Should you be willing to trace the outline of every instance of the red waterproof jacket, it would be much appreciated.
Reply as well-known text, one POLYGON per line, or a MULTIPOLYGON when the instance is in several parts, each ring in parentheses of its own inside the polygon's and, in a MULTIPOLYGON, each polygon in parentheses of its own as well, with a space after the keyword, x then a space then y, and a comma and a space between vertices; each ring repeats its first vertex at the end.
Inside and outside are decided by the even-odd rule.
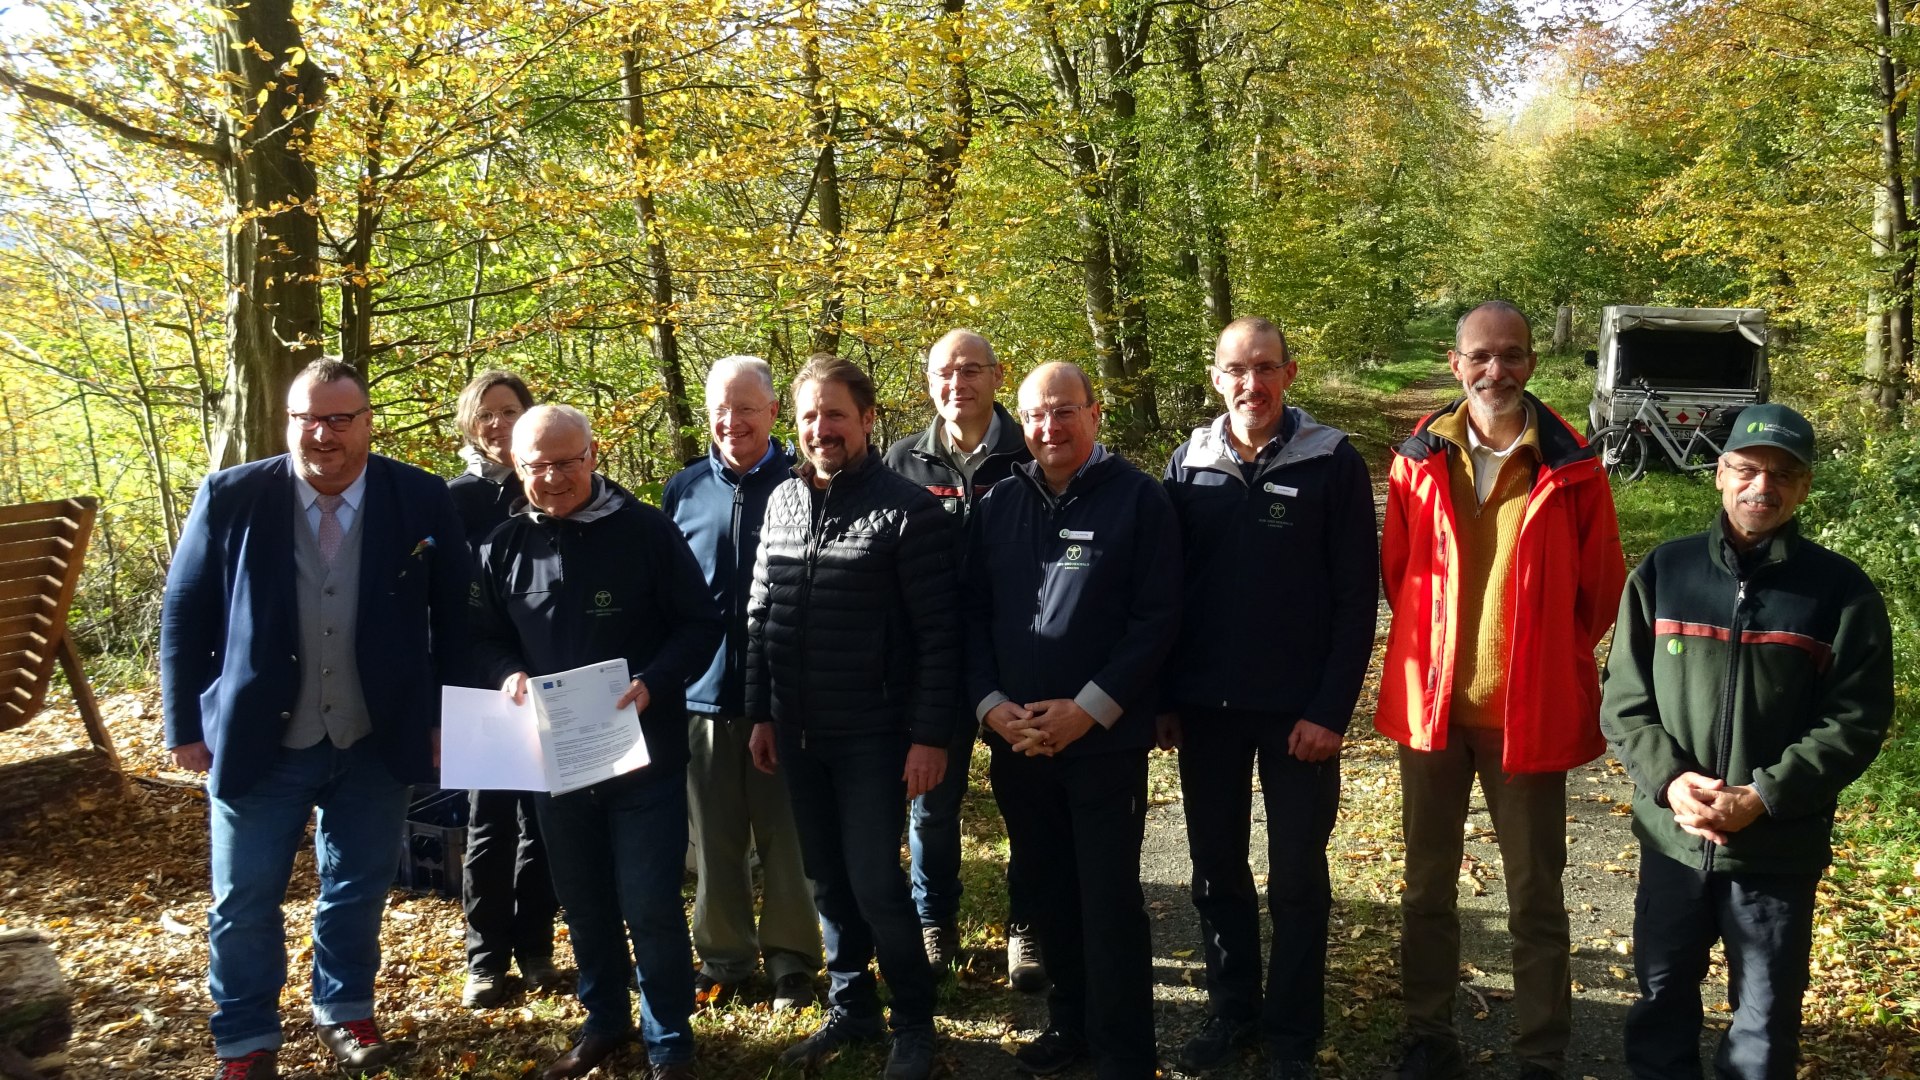
MULTIPOLYGON (((1614 619, 1626 574, 1609 481, 1591 448, 1551 409, 1527 394, 1538 423, 1542 462, 1527 498, 1514 558, 1502 766, 1509 773, 1564 771, 1595 759, 1606 747, 1598 726, 1599 689, 1594 649, 1614 619)), ((1392 460, 1382 543, 1384 593, 1393 613, 1375 720, 1377 730, 1416 751, 1446 747, 1458 631, 1458 580, 1452 571, 1458 552, 1447 455, 1465 452, 1429 430, 1434 420, 1464 406, 1464 399, 1424 418, 1392 460)))

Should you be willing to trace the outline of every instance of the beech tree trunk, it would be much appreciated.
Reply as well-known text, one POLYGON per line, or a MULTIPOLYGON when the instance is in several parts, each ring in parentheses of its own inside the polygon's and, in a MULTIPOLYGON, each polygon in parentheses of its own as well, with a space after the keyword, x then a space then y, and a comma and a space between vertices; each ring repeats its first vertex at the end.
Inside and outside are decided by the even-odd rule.
POLYGON ((305 54, 292 0, 254 0, 222 9, 227 21, 214 46, 232 82, 228 106, 244 119, 222 115, 220 137, 232 225, 225 237, 228 357, 219 428, 211 455, 217 468, 281 453, 285 448, 285 397, 295 373, 322 351, 318 218, 312 210, 317 178, 304 155, 324 93, 322 72, 305 54), (278 74, 294 55, 302 58, 291 77, 278 74))
POLYGON ((1905 95, 1906 72, 1894 58, 1896 28, 1888 0, 1876 0, 1876 27, 1881 39, 1878 50, 1876 87, 1882 108, 1881 129, 1882 171, 1881 184, 1885 191, 1886 223, 1892 278, 1885 301, 1885 325, 1880 370, 1867 372, 1871 380, 1870 399, 1890 416, 1899 410, 1912 356, 1916 248, 1902 152, 1902 128, 1906 112, 1905 95))
POLYGON ((829 278, 811 343, 813 352, 837 354, 844 324, 845 308, 843 273, 844 226, 838 178, 836 140, 839 112, 838 104, 826 99, 823 73, 819 65, 817 41, 809 34, 804 45, 804 72, 810 117, 810 135, 817 151, 811 183, 818 206, 816 221, 825 241, 829 278))
POLYGON ((652 308, 649 319, 651 340, 666 396, 672 451, 676 462, 691 461, 700 450, 681 360, 675 312, 672 270, 658 222, 650 172, 653 156, 646 119, 644 89, 636 51, 628 48, 622 55, 628 133, 639 185, 634 199, 639 236, 645 247, 649 294, 652 308))

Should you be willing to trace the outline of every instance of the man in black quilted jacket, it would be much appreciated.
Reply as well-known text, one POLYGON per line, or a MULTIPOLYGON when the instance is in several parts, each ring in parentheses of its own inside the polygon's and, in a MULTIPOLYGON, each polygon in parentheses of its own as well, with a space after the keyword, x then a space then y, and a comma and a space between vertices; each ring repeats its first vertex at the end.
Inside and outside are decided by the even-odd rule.
POLYGON ((886 1080, 923 1080, 933 1070, 935 985, 900 856, 907 802, 940 783, 955 734, 960 648, 955 602, 954 531, 940 505, 925 489, 889 470, 868 445, 876 411, 873 383, 858 365, 818 354, 796 376, 792 387, 802 464, 772 495, 767 506, 748 608, 747 713, 755 722, 749 745, 758 768, 785 770, 807 876, 813 883, 830 981, 828 1016, 818 1030, 786 1051, 781 1061, 810 1067, 846 1044, 879 1039, 885 1029, 870 960, 877 958, 890 990, 892 1043, 886 1080))

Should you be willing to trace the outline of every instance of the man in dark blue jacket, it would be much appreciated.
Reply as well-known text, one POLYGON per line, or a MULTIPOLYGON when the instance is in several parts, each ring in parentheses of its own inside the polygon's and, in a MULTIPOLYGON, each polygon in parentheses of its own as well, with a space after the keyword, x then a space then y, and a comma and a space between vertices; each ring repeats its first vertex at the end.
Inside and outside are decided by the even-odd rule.
POLYGON ((721 1005, 762 961, 774 983, 772 1005, 776 1011, 804 1007, 814 1000, 813 979, 821 964, 822 942, 783 775, 755 768, 749 748, 752 724, 745 714, 746 608, 768 495, 792 474, 793 454, 770 435, 779 405, 766 361, 738 355, 715 362, 705 384, 712 448, 666 484, 662 507, 679 526, 707 578, 712 596, 727 618, 726 634, 707 668, 688 689, 689 791, 698 881, 691 928, 702 968, 696 977, 696 1000, 721 1005), (757 852, 762 875, 761 916, 755 930, 753 877, 748 861, 749 846, 757 852))
POLYGON ((1019 414, 1034 461, 996 485, 980 503, 968 553, 966 698, 990 730, 991 782, 1010 837, 1045 900, 1037 927, 1052 983, 1047 1030, 1015 1054, 1018 1066, 1040 1076, 1062 1071, 1093 1048, 1099 1080, 1145 1080, 1156 1075, 1150 930, 1139 875, 1147 795, 1147 755, 1154 743, 1155 680, 1179 627, 1178 525, 1163 487, 1096 442, 1100 411, 1088 376, 1070 363, 1039 367, 1019 389, 1019 414))
POLYGON ((654 1080, 685 1080, 693 1076, 693 974, 680 890, 687 840, 685 685, 708 664, 724 625, 693 556, 670 518, 595 473, 596 449, 586 416, 568 406, 537 406, 516 425, 512 454, 528 501, 483 544, 473 620, 476 660, 484 677, 521 702, 529 674, 551 673, 624 657, 633 682, 619 703, 636 707, 649 754, 649 765, 564 795, 540 795, 536 803, 558 897, 565 912, 579 972, 578 995, 588 1014, 580 1040, 543 1072, 545 1080, 583 1076, 634 1035, 628 988, 629 939, 641 996, 641 1030, 654 1080))
MULTIPOLYGON (((927 392, 937 414, 928 429, 894 443, 885 455, 888 467, 927 489, 964 533, 980 496, 1030 458, 1018 421, 994 399, 1004 374, 990 343, 974 330, 952 329, 930 346, 926 359, 927 392)), ((910 841, 914 899, 930 964, 938 972, 960 960, 957 918, 961 896, 961 804, 968 780, 968 764, 979 732, 967 705, 959 705, 965 715, 956 732, 946 776, 936 788, 913 800, 910 841)), ((1045 986, 1045 974, 1032 924, 1039 903, 1011 856, 1007 864, 1008 916, 1006 924, 1009 985, 1033 992, 1045 986)))
POLYGON ((1298 370, 1280 330, 1262 317, 1245 317, 1227 326, 1219 340, 1210 377, 1227 410, 1173 453, 1164 480, 1181 521, 1184 556, 1184 619, 1179 643, 1163 674, 1162 745, 1178 745, 1193 875, 1192 890, 1206 956, 1210 1017, 1182 1052, 1182 1067, 1194 1073, 1221 1064, 1242 1042, 1265 1041, 1273 1080, 1309 1079, 1323 1029, 1326 940, 1332 893, 1325 853, 1339 802, 1339 750, 1369 663, 1377 614, 1377 550, 1371 485, 1364 460, 1343 434, 1286 405, 1285 395, 1298 370), (1263 994, 1258 897, 1248 860, 1256 758, 1264 801, 1273 933, 1263 994), (1260 662, 1227 643, 1237 638, 1256 646, 1260 662))
POLYGON ((200 489, 169 572, 162 617, 161 670, 167 743, 180 766, 209 773, 212 903, 209 913, 209 988, 216 1008, 210 1024, 224 1080, 272 1080, 283 1035, 278 1004, 287 976, 283 906, 297 846, 315 809, 319 896, 314 919, 312 1013, 320 1039, 348 1070, 379 1070, 397 1054, 372 1021, 384 897, 396 874, 410 784, 435 778, 441 684, 460 680, 470 568, 460 521, 443 483, 426 472, 369 452, 373 426, 365 380, 351 365, 324 359, 300 372, 288 393, 288 454, 213 473, 200 489))

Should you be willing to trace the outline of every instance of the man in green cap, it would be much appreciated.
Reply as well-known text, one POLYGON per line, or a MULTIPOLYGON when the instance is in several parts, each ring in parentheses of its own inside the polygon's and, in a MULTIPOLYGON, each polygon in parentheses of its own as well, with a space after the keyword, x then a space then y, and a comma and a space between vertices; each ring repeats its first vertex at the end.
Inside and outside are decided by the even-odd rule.
POLYGON ((1724 943, 1734 1015, 1717 1053, 1716 1076, 1760 1080, 1795 1076, 1817 880, 1832 859, 1831 829, 1838 793, 1867 769, 1887 733, 1893 702, 1893 663, 1888 615, 1878 589, 1854 563, 1800 535, 1792 515, 1809 493, 1815 438, 1806 418, 1788 407, 1768 403, 1743 410, 1716 469, 1723 509, 1707 532, 1664 543, 1646 557, 1628 580, 1606 669, 1601 728, 1636 784, 1632 819, 1642 852, 1633 945, 1640 997, 1625 1021, 1625 1057, 1634 1078, 1700 1077, 1701 990, 1714 940, 1724 943))

